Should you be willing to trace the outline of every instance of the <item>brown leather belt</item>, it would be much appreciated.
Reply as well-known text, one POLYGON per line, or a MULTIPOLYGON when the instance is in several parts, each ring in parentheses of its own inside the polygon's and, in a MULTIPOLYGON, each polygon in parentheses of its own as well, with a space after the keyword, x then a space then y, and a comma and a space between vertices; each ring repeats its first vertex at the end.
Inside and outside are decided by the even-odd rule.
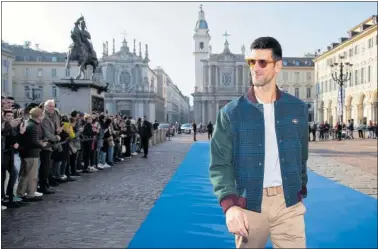
POLYGON ((283 193, 283 188, 282 186, 278 186, 276 187, 272 187, 264 188, 263 191, 263 196, 275 196, 283 193))

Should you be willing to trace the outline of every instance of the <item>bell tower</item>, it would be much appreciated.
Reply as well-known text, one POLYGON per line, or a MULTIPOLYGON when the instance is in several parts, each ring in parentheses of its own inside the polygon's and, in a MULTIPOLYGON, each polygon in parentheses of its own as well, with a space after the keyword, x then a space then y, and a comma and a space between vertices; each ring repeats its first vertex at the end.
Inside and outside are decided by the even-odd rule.
POLYGON ((195 32, 193 38, 194 42, 194 46, 195 68, 195 91, 199 91, 202 89, 203 69, 201 59, 207 59, 209 55, 209 43, 211 38, 209 34, 209 30, 208 25, 205 19, 205 15, 201 3, 200 8, 198 15, 198 19, 194 31, 195 32))

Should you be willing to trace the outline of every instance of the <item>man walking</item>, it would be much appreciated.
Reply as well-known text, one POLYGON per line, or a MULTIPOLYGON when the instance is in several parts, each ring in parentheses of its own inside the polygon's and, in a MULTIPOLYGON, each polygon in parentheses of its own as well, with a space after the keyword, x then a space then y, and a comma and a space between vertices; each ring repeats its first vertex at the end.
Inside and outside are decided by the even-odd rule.
POLYGON ((306 104, 293 96, 279 90, 276 84, 276 78, 282 67, 282 50, 278 41, 271 37, 260 37, 251 44, 251 54, 247 61, 250 67, 252 84, 247 94, 231 102, 221 109, 217 117, 210 150, 210 162, 209 175, 215 192, 225 213, 227 226, 230 232, 236 235, 236 248, 264 248, 269 235, 275 248, 306 248, 306 242, 304 216, 306 209, 301 199, 307 196, 307 188, 308 130, 308 112, 306 104))
POLYGON ((143 158, 147 158, 148 154, 149 140, 152 136, 152 124, 148 121, 146 116, 143 117, 139 132, 141 139, 142 146, 144 154, 143 158))
POLYGON ((192 123, 193 135, 193 140, 196 141, 198 140, 196 140, 197 130, 197 126, 195 121, 194 119, 192 123))

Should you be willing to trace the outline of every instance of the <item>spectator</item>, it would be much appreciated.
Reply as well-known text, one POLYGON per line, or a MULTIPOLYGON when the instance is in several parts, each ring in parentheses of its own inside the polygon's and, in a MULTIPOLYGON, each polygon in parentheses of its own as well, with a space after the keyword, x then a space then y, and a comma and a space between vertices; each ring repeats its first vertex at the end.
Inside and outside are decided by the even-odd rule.
POLYGON ((30 118, 27 122, 26 129, 20 142, 20 147, 21 167, 19 183, 17 191, 17 195, 23 198, 24 201, 39 201, 43 199, 40 197, 34 195, 37 190, 37 179, 38 159, 40 155, 40 149, 47 147, 47 141, 43 141, 43 136, 41 124, 42 120, 43 110, 39 108, 33 108, 30 112, 30 118), (27 190, 27 194, 25 198, 24 195, 27 190))

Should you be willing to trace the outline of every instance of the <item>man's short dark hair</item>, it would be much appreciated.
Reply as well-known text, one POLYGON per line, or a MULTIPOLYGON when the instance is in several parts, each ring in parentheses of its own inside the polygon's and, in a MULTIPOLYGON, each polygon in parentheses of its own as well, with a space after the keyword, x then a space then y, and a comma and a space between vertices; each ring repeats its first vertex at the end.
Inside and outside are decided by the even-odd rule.
POLYGON ((77 110, 73 110, 70 115, 72 116, 70 117, 76 117, 78 113, 78 111, 77 110))
POLYGON ((280 44, 275 38, 271 37, 262 37, 258 38, 252 43, 250 48, 251 50, 256 49, 271 49, 272 51, 272 56, 273 60, 277 61, 282 60, 282 49, 280 44))
POLYGON ((14 100, 15 99, 11 96, 7 96, 6 99, 10 100, 14 100))

